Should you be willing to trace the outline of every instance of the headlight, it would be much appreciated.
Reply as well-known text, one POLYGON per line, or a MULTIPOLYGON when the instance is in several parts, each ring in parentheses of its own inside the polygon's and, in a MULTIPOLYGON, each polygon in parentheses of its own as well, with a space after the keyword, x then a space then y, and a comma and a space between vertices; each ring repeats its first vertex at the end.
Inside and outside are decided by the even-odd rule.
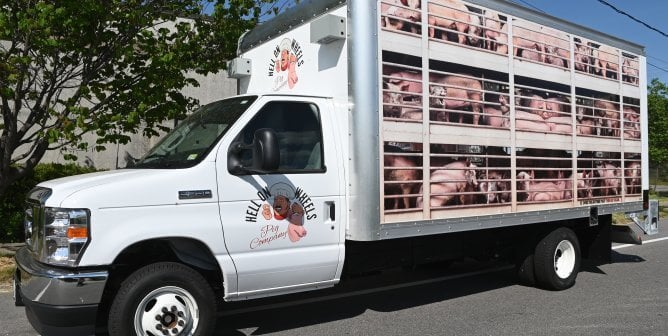
POLYGON ((89 239, 89 221, 90 216, 88 209, 78 209, 50 208, 48 207, 44 209, 44 236, 42 250, 40 257, 40 261, 54 265, 71 266, 76 266, 80 255, 89 239))

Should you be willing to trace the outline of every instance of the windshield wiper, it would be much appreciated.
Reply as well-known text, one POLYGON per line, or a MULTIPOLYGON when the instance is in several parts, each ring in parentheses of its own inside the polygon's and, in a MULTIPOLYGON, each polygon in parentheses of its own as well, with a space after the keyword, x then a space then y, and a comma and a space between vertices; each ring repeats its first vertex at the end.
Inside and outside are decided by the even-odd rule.
POLYGON ((168 155, 167 153, 161 154, 155 153, 153 153, 145 157, 140 161, 143 162, 148 159, 159 158, 163 158, 167 156, 168 155))

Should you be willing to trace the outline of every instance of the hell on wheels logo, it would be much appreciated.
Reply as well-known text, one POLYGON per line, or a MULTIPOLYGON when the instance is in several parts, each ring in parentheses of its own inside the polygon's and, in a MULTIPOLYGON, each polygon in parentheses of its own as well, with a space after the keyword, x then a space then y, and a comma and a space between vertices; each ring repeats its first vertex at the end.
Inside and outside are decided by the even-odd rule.
POLYGON ((262 246, 267 245, 275 241, 282 240, 287 237, 291 242, 295 243, 305 237, 307 233, 305 226, 306 222, 317 218, 315 207, 308 194, 298 187, 296 189, 285 183, 276 183, 270 187, 266 187, 256 193, 260 200, 251 200, 246 210, 245 217, 245 221, 251 223, 259 223, 263 224, 260 228, 259 236, 251 240, 250 245, 251 250, 262 246))
POLYGON ((296 39, 284 38, 279 45, 277 45, 273 51, 273 57, 270 61, 268 69, 268 76, 274 78, 274 82, 273 87, 274 91, 278 91, 282 89, 286 86, 290 89, 294 88, 298 81, 298 68, 304 64, 302 48, 296 39))

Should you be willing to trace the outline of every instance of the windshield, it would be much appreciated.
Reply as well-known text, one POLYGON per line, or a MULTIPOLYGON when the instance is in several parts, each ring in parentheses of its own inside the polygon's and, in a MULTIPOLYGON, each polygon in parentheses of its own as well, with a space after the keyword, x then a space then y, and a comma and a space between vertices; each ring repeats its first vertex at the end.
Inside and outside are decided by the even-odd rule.
POLYGON ((244 96, 219 101, 203 106, 184 120, 173 130, 168 134, 139 161, 131 168, 189 168, 200 162, 210 151, 229 128, 247 109, 256 99, 256 96, 244 96))

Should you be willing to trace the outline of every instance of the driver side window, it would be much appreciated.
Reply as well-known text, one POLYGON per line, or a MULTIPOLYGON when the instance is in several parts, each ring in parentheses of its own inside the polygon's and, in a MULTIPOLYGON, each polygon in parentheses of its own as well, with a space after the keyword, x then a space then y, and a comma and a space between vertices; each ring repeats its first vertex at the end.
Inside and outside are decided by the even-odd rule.
MULTIPOLYGON (((274 130, 278 138, 280 155, 280 163, 277 173, 325 172, 321 124, 319 112, 316 104, 304 102, 291 102, 277 101, 266 104, 238 136, 236 140, 245 144, 252 143, 255 131, 264 128, 270 128, 274 130)), ((250 165, 252 160, 252 150, 245 150, 241 153, 242 165, 250 165)))

